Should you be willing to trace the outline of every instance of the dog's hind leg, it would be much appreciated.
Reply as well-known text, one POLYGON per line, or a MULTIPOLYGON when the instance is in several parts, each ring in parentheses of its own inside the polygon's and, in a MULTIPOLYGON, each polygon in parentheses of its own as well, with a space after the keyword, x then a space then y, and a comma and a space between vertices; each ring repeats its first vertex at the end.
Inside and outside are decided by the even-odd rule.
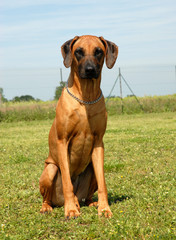
POLYGON ((78 182, 77 190, 76 190, 75 194, 78 198, 79 202, 85 201, 85 204, 91 206, 96 206, 97 204, 97 202, 93 202, 92 199, 93 195, 97 189, 98 188, 97 183, 94 172, 93 167, 91 162, 87 167, 84 172, 79 175, 78 182))
POLYGON ((92 206, 97 206, 98 204, 98 202, 94 202, 92 199, 92 198, 94 194, 97 190, 98 188, 97 181, 93 170, 92 177, 90 183, 87 197, 85 202, 86 204, 87 205, 91 207, 92 206))
POLYGON ((54 185, 55 177, 58 171, 58 167, 56 165, 49 163, 50 164, 45 163, 45 167, 43 172, 40 178, 39 183, 41 195, 43 196, 43 202, 42 207, 40 211, 41 213, 50 212, 52 211, 52 199, 53 189, 54 185))
MULTIPOLYGON (((60 207, 64 205, 64 199, 63 188, 61 174, 60 169, 58 169, 56 179, 55 177, 53 188, 52 197, 51 201, 53 206, 58 206, 60 207)), ((78 199, 76 195, 75 196, 75 203, 78 210, 80 213, 80 207, 78 199)), ((76 179, 76 180, 72 182, 74 190, 75 189, 77 189, 78 181, 79 178, 76 179)))

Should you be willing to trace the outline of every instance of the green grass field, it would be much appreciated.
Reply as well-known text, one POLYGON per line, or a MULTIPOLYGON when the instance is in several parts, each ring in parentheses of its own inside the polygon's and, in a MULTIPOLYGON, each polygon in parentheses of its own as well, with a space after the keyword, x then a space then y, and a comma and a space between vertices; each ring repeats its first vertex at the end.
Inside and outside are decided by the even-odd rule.
MULTIPOLYGON (((40 214, 39 211, 41 206, 42 200, 39 190, 38 182, 44 166, 44 161, 48 154, 48 144, 47 139, 52 120, 46 120, 15 122, 8 123, 4 122, 0 123, 0 193, 0 239, 11 239, 15 240, 34 239, 127 239, 176 239, 176 115, 174 112, 160 113, 129 115, 117 115, 109 116, 107 130, 104 138, 105 148, 105 173, 108 190, 108 197, 113 216, 110 220, 103 217, 99 218, 97 214, 97 209, 84 206, 81 207, 81 216, 74 220, 64 220, 64 208, 55 208, 51 214, 40 214)), ((97 193, 94 198, 97 199, 97 193)))
MULTIPOLYGON (((0 122, 11 122, 24 121, 43 120, 54 119, 55 115, 55 110, 57 101, 51 101, 45 102, 39 101, 30 101, 28 102, 11 102, 3 103, 0 107, 0 122)), ((138 103, 134 97, 127 97, 123 98, 123 113, 126 114, 152 113, 171 112, 176 112, 176 94, 171 95, 159 96, 149 97, 151 96, 142 97, 138 97, 138 103)), ((122 103, 120 98, 116 97, 116 98, 105 99, 108 112, 109 116, 116 115, 116 114, 121 115, 122 113, 122 103)))

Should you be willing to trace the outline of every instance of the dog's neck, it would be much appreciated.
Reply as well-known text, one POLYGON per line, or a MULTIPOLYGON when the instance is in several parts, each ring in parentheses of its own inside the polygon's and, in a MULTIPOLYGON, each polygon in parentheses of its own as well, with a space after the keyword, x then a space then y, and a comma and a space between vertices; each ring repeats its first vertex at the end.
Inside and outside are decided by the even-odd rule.
POLYGON ((100 96, 101 92, 100 86, 101 78, 101 74, 98 79, 80 79, 77 74, 73 71, 72 70, 68 79, 68 88, 70 89, 71 93, 75 95, 78 98, 84 101, 93 101, 97 99, 100 96))

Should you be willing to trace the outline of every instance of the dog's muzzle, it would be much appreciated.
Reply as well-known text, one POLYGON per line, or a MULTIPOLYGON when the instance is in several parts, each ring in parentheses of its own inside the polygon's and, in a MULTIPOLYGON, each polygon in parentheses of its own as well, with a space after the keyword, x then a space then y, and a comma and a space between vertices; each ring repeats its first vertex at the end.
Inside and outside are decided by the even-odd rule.
POLYGON ((80 78, 85 79, 97 79, 99 77, 100 71, 100 67, 97 63, 97 65, 93 62, 89 61, 84 64, 80 64, 79 69, 79 74, 80 78))

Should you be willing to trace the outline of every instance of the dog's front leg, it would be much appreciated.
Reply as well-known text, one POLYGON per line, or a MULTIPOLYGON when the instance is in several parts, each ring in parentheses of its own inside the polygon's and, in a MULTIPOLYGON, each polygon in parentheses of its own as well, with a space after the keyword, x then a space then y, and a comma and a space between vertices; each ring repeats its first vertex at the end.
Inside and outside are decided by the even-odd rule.
POLYGON ((100 140, 96 140, 92 155, 92 159, 95 175, 97 180, 98 188, 98 214, 100 217, 103 213, 105 216, 110 218, 112 215, 108 202, 107 191, 104 174, 104 148, 102 139, 100 140))
POLYGON ((75 195, 74 196, 72 181, 71 183, 70 171, 68 155, 68 142, 67 144, 66 140, 59 140, 58 143, 58 149, 59 165, 61 172, 62 181, 64 198, 64 203, 65 217, 67 218, 78 217, 80 214, 78 210, 79 209, 76 205, 77 203, 77 199, 75 195))

